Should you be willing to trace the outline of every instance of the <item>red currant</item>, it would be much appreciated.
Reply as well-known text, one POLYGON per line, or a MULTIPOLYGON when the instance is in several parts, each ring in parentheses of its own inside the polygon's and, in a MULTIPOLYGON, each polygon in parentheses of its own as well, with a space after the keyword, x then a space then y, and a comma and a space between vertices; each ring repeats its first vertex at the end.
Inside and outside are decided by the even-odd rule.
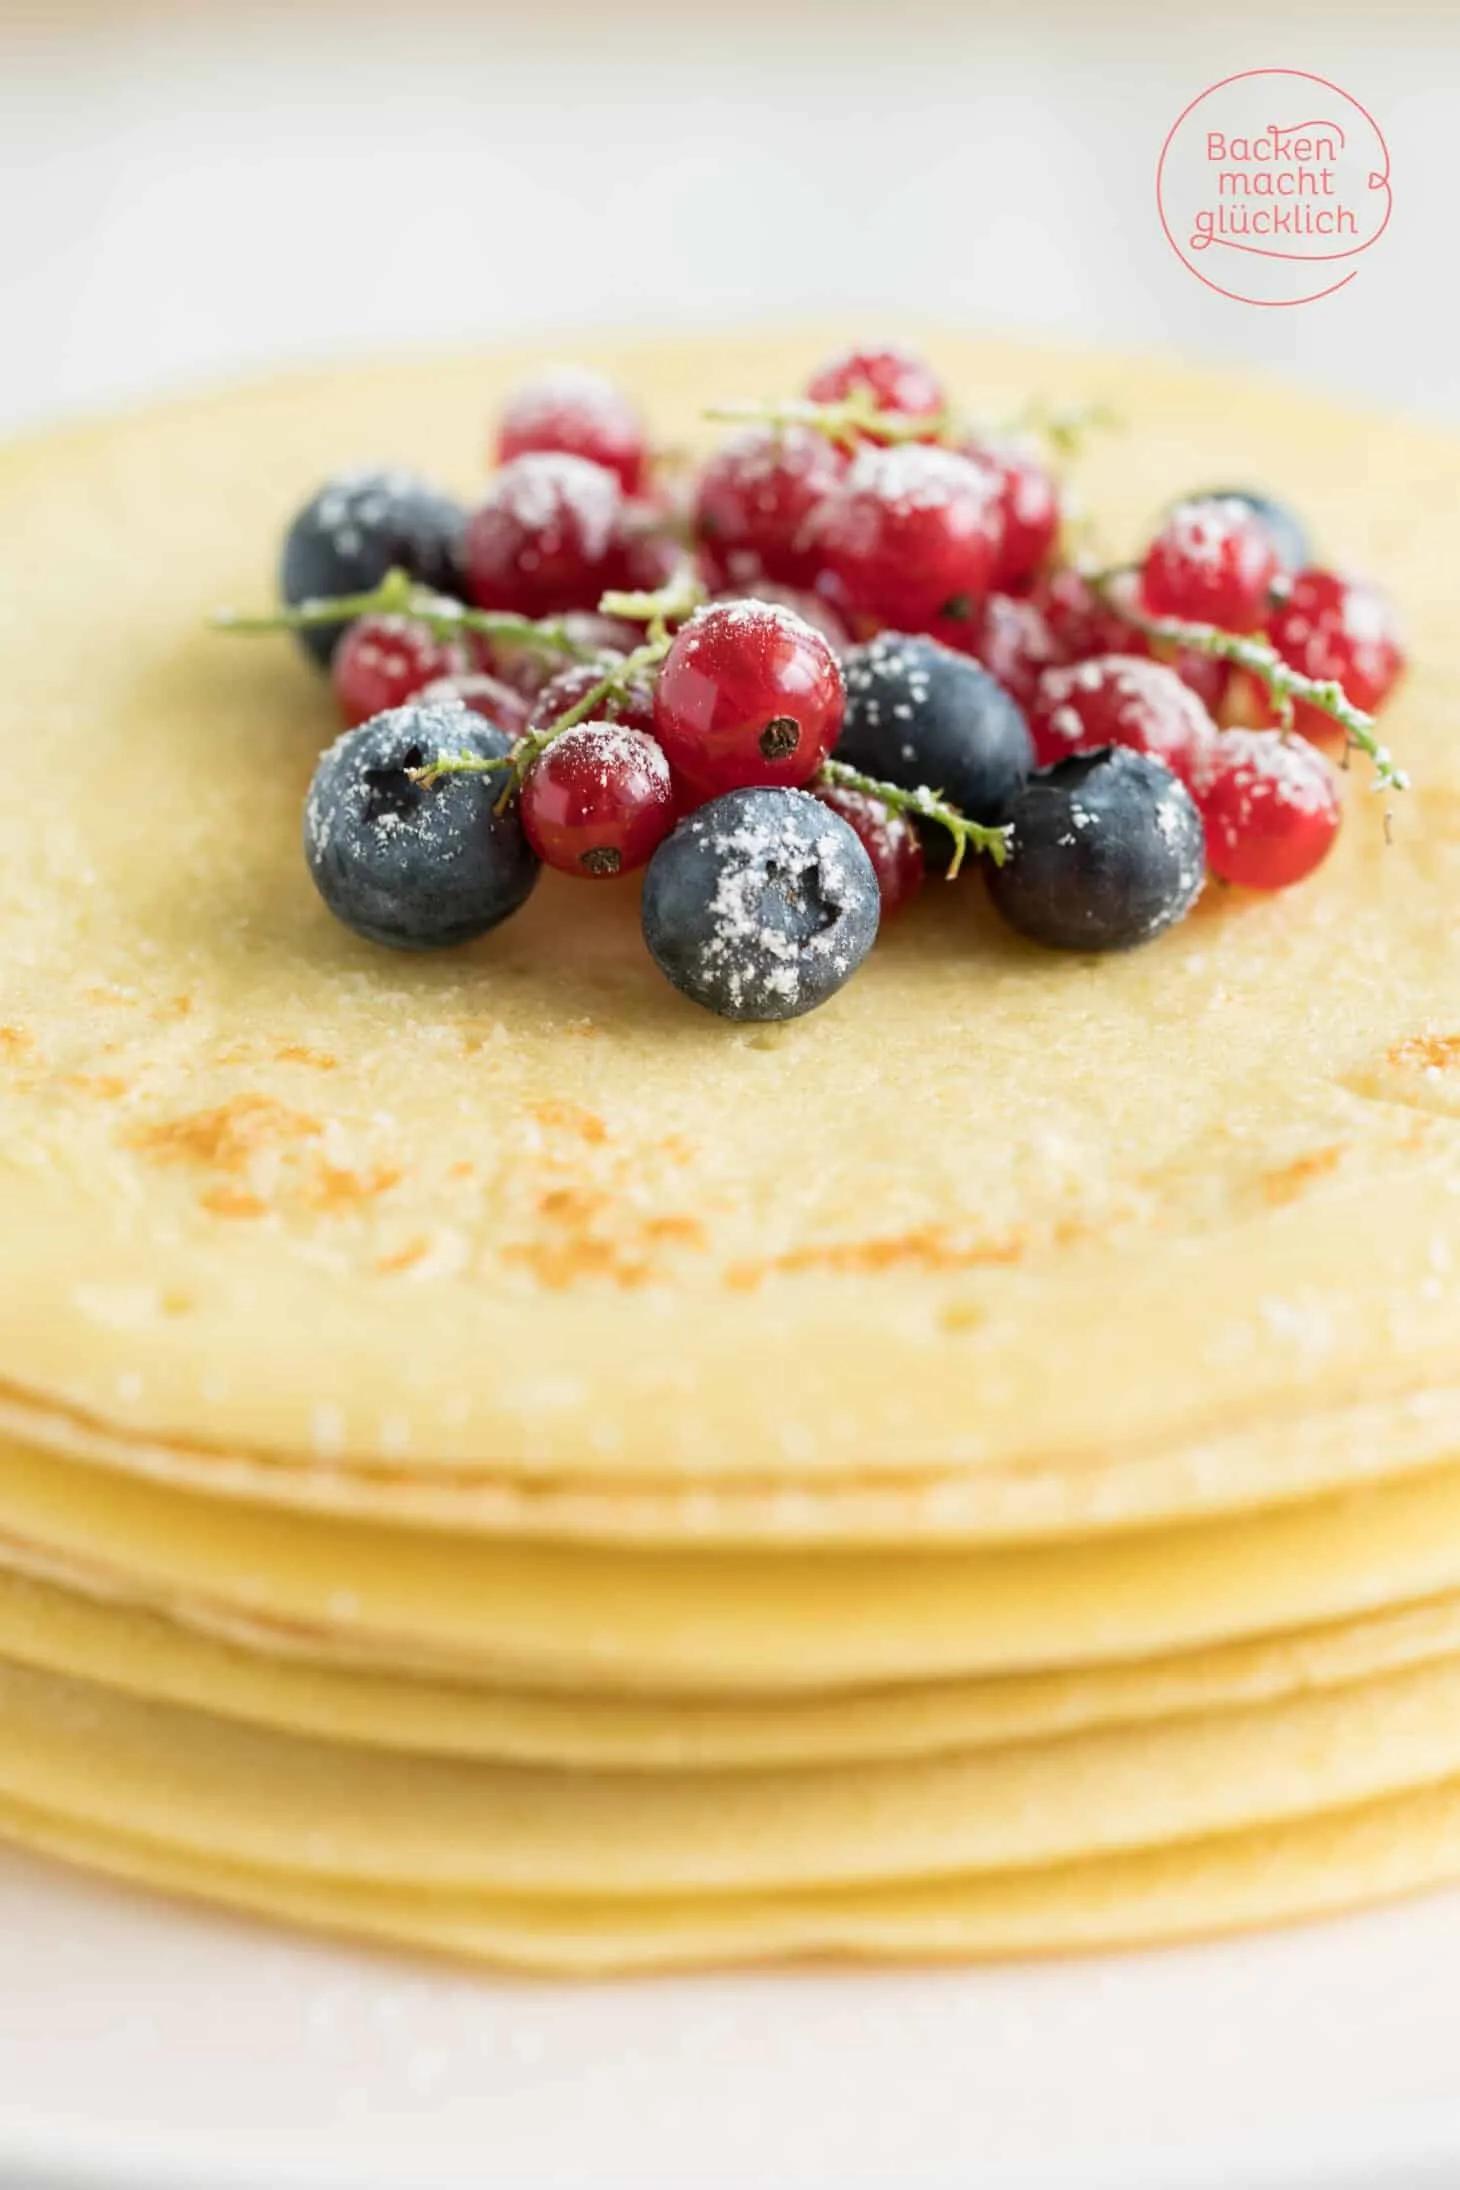
POLYGON ((622 493, 616 475, 579 456, 534 452, 517 457, 498 471, 468 523, 465 544, 466 581, 471 600, 480 607, 543 617, 564 610, 594 608, 602 592, 620 576, 624 542, 622 493))
MULTIPOLYGON (((531 701, 546 683, 562 669, 562 656, 537 647, 498 637, 485 650, 493 674, 531 701)), ((642 641, 642 629, 626 622, 586 612, 570 612, 561 617, 562 630, 580 648, 593 650, 595 660, 601 653, 610 660, 629 651, 642 641)))
POLYGON ((387 710, 400 706, 437 679, 464 675, 475 667, 473 652, 461 639, 439 639, 426 624, 402 614, 379 614, 362 617, 349 627, 334 650, 330 670, 331 684, 345 724, 354 727, 387 710))
POLYGON ((1039 680, 1028 716, 1039 766, 1049 766, 1073 754, 1112 745, 1127 746, 1161 760, 1189 786, 1217 732, 1204 706, 1170 667, 1140 656, 1109 655, 1047 670, 1039 680))
POLYGON ((948 618, 935 627, 934 635, 957 650, 970 654, 1027 710, 1042 672, 1064 659, 1043 610, 1033 598, 996 592, 989 595, 971 619, 960 622, 948 618))
POLYGON ((474 673, 437 678, 417 695, 424 702, 458 701, 493 723, 515 742, 527 727, 528 707, 523 695, 497 678, 485 673, 474 673))
POLYGON ((506 403, 498 427, 497 460, 503 466, 524 453, 556 452, 585 458, 615 473, 626 495, 639 494, 648 477, 649 457, 644 421, 628 396, 604 376, 582 368, 563 366, 517 389, 506 403))
MULTIPOLYGON (((1403 671, 1404 658, 1392 609, 1384 596, 1367 583, 1316 568, 1299 573, 1285 599, 1271 612, 1266 631, 1276 652, 1292 667, 1313 679, 1337 681, 1352 704, 1371 713, 1382 707, 1403 671)), ((1330 717, 1302 701, 1295 703, 1294 725, 1308 735, 1323 739, 1342 735, 1330 717)))
MULTIPOLYGON (((535 731, 548 727, 585 698, 617 664, 611 655, 597 662, 575 664, 558 672, 541 688, 533 702, 527 720, 527 729, 535 731)), ((653 689, 647 677, 634 680, 623 697, 603 700, 595 710, 594 719, 619 723, 652 735, 655 731, 653 689)))
POLYGON ((1199 763, 1194 788, 1206 833, 1208 861, 1213 873, 1227 882, 1265 891, 1286 888, 1310 875, 1330 850, 1342 818, 1337 773, 1314 746, 1267 731, 1230 730, 1210 741, 1199 763))
POLYGON ((763 578, 741 588, 727 588, 715 596, 716 600, 729 601, 752 599, 789 609, 821 633, 839 656, 852 645, 852 634, 848 625, 831 600, 821 591, 782 585, 763 578))
POLYGON ((1023 446, 1013 442, 973 441, 965 444, 962 452, 991 471, 998 484, 1003 541, 993 579, 999 588, 1011 589, 1034 577, 1048 561, 1060 531, 1061 509, 1058 488, 1048 468, 1023 446))
POLYGON ((849 824, 870 858, 877 880, 883 917, 896 913, 921 889, 926 875, 923 849, 915 827, 906 816, 892 812, 878 800, 851 788, 830 785, 818 788, 815 795, 849 824))
MULTIPOLYGON (((1032 596, 1043 611, 1061 658, 1073 662, 1107 654, 1150 655, 1155 651, 1149 637, 1120 613, 1119 597, 1114 603, 1102 598, 1079 572, 1066 566, 1037 581, 1032 596)), ((1230 664, 1219 658, 1191 648, 1163 648, 1159 655, 1192 690, 1215 719, 1223 705, 1230 678, 1230 664)), ((1109 592, 1134 599, 1137 581, 1129 575, 1110 581, 1109 592)))
POLYGON ((817 772, 839 735, 846 695, 837 658, 823 636, 798 616, 777 605, 750 600, 712 605, 698 611, 677 635, 660 670, 655 692, 655 729, 673 767, 697 786, 716 793, 754 785, 802 786, 817 772))
POLYGON ((848 350, 826 361, 808 381, 806 395, 815 403, 835 403, 860 390, 871 395, 878 410, 913 418, 938 416, 946 407, 945 391, 928 365, 913 353, 890 347, 848 350))
POLYGON ((589 720, 561 734, 546 749, 526 777, 520 799, 522 824, 529 841, 544 863, 581 877, 601 880, 643 865, 675 824, 676 810, 668 763, 655 739, 622 723, 589 720))
POLYGON ((839 482, 846 460, 823 434, 807 428, 769 429, 752 426, 728 440, 706 465, 697 485, 693 518, 695 533, 712 583, 740 586, 763 576, 791 586, 810 584, 818 563, 808 532, 814 511, 839 482))
POLYGON ((1236 633, 1254 631, 1267 616, 1272 588, 1281 566, 1271 537, 1247 504, 1234 498, 1208 498, 1177 504, 1148 548, 1140 573, 1143 605, 1153 614, 1205 622, 1236 633))
POLYGON ((875 616, 884 625, 913 632, 933 627, 939 617, 967 619, 990 587, 1002 540, 998 485, 987 470, 951 449, 917 443, 862 450, 815 519, 816 541, 822 560, 854 612, 875 616))

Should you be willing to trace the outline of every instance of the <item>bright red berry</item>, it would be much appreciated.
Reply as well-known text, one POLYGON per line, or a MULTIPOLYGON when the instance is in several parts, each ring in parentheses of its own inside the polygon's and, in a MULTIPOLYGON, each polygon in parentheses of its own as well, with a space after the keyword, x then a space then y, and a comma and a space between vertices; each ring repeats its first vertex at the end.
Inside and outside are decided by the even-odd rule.
POLYGON ((1247 504, 1234 498, 1208 498, 1180 503, 1172 510, 1146 552, 1140 575, 1143 604, 1152 614, 1204 622, 1238 634, 1256 630, 1268 614, 1271 592, 1281 566, 1272 538, 1247 504))
POLYGON ((990 470, 998 483, 1002 541, 993 581, 1001 589, 1012 589, 1033 578, 1048 561, 1060 533, 1061 511, 1058 487, 1048 468, 1032 453, 1017 443, 990 440, 965 443, 963 453, 990 470))
MULTIPOLYGON (((1403 672, 1404 658, 1392 609, 1383 595, 1367 583, 1316 568, 1299 573, 1285 599, 1271 612, 1266 631, 1275 650, 1291 667, 1316 680, 1336 680, 1353 705, 1372 713, 1383 705, 1403 672)), ((1301 700, 1295 704, 1294 725, 1311 737, 1330 738, 1338 734, 1331 718, 1301 700)))
POLYGON ((1040 678, 1027 715, 1040 766, 1050 766, 1072 754, 1111 745, 1126 746, 1160 759, 1189 787, 1217 730, 1202 703, 1170 667, 1140 656, 1110 655, 1047 670, 1040 678))
POLYGON ((468 522, 465 544, 466 581, 471 600, 480 607, 543 616, 570 609, 591 609, 622 571, 624 498, 616 475, 594 462, 569 454, 533 453, 517 457, 498 471, 468 522))
POLYGON ((562 733, 546 749, 525 778, 520 799, 522 825, 530 843, 544 863, 581 877, 602 880, 643 865, 675 824, 676 808, 667 759, 653 738, 620 722, 588 721, 562 733))
POLYGON ((742 587, 728 587, 715 595, 715 600, 732 601, 752 599, 790 609, 823 635, 836 653, 841 654, 852 645, 852 633, 830 598, 821 591, 783 585, 763 578, 742 587))
POLYGON ((517 389, 507 400, 498 427, 497 462, 503 465, 526 453, 558 452, 588 459, 615 473, 625 493, 634 496, 645 486, 649 468, 647 436, 641 415, 628 396, 606 377, 582 368, 562 366, 517 389))
POLYGON ((493 723, 515 741, 527 727, 528 707, 523 695, 497 678, 481 672, 439 678, 423 688, 418 697, 424 702, 458 701, 493 723))
POLYGON ((353 727, 406 702, 439 678, 466 675, 476 666, 472 649, 461 639, 441 639, 425 624, 401 613, 364 616, 348 628, 335 649, 330 666, 331 684, 345 724, 353 727))
MULTIPOLYGON (((1154 651, 1149 637, 1120 613, 1120 597, 1129 597, 1133 607, 1137 581, 1132 575, 1110 580, 1109 591, 1117 597, 1114 601, 1103 599, 1079 571, 1067 566, 1038 579, 1030 597, 1041 607, 1061 658, 1072 663, 1107 654, 1150 655, 1154 651)), ((1202 702, 1215 720, 1221 710, 1231 674, 1228 662, 1191 648, 1163 649, 1161 655, 1202 702)))
POLYGON ((694 529, 712 584, 746 586, 761 577, 792 586, 808 585, 816 575, 817 557, 810 536, 810 522, 818 507, 839 482, 847 460, 823 434, 807 428, 772 429, 751 427, 729 439, 709 460, 698 480, 693 513, 694 529))
POLYGON ((1043 610, 1033 598, 994 592, 978 607, 972 618, 960 622, 949 618, 935 626, 934 637, 979 661, 1027 711, 1042 672, 1064 659, 1043 610))
MULTIPOLYGON (((527 718, 528 730, 545 729, 582 701, 616 665, 615 657, 607 656, 596 662, 575 664, 558 672, 538 691, 527 718)), ((593 720, 617 722, 651 735, 655 734, 653 688, 646 676, 634 680, 622 697, 607 698, 595 706, 593 720)))
POLYGON ((750 600, 710 605, 698 611, 678 633, 661 668, 655 690, 655 730, 674 768, 695 785, 715 793, 756 785, 802 786, 818 771, 839 735, 846 694, 837 658, 823 636, 795 614, 777 605, 750 600))
POLYGON ((991 585, 1002 539, 998 484, 987 470, 949 448, 912 443, 861 451, 814 521, 820 558, 854 612, 871 615, 884 625, 910 632, 933 628, 941 616, 966 621, 991 585))
POLYGON ((932 369, 917 355, 892 346, 849 350, 824 362, 807 384, 806 394, 813 402, 831 404, 859 391, 872 395, 876 409, 910 418, 935 417, 946 409, 946 395, 932 369))
POLYGON ((925 856, 915 827, 906 816, 892 812, 878 800, 851 788, 832 785, 817 788, 815 795, 848 822, 869 856, 877 879, 883 918, 898 912, 921 888, 925 878, 925 856))
POLYGON ((1206 832, 1208 859, 1213 874, 1230 883, 1261 890, 1281 890, 1308 877, 1326 856, 1339 830, 1342 809, 1336 772, 1313 745, 1267 731, 1230 730, 1209 742, 1197 771, 1194 789, 1206 832))

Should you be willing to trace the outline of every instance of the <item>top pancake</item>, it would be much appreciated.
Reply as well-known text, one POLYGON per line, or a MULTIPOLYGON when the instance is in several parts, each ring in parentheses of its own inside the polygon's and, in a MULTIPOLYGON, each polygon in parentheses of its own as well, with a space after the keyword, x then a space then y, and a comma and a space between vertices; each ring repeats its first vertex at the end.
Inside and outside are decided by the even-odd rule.
MULTIPOLYGON (((1038 953, 992 923, 977 879, 929 890, 831 1006, 780 1028, 737 1028, 702 1015, 667 987, 641 947, 634 886, 588 889, 549 875, 520 917, 475 947, 419 961, 376 951, 334 924, 313 893, 298 846, 302 794, 333 719, 328 694, 285 641, 223 639, 202 629, 211 606, 260 602, 286 516, 325 473, 353 460, 407 460, 469 491, 491 408, 547 354, 519 352, 293 380, 20 444, 0 455, 0 734, 9 775, 0 813, 0 1427, 24 1440, 209 1486, 484 1526, 683 1537, 1056 1533, 1276 1500, 1460 1452, 1460 687, 1450 595, 1460 444, 1409 424, 1356 417, 1271 386, 1152 365, 934 338, 933 357, 968 406, 997 416, 1032 392, 1117 402, 1131 426, 1091 455, 1082 482, 1108 548, 1128 549, 1175 492, 1239 480, 1279 492, 1310 516, 1326 559, 1370 567, 1399 599, 1416 665, 1385 726, 1417 784, 1395 808, 1392 845, 1358 762, 1339 850, 1313 883, 1270 902, 1214 890, 1187 925, 1131 957, 1100 962, 1038 953)), ((581 349, 640 392, 663 439, 690 439, 701 402, 798 386, 829 341, 818 336, 581 349)))

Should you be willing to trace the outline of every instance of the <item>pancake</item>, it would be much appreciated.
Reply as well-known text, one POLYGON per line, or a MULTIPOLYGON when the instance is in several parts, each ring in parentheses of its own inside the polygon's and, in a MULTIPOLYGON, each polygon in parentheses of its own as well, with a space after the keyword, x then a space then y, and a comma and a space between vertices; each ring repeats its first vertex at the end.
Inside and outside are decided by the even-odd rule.
MULTIPOLYGON (((977 409, 1007 413, 1035 391, 1118 403, 1132 430, 1093 453, 1084 490, 1116 555, 1180 489, 1240 477, 1290 498, 1337 556, 1372 566, 1399 597, 1416 665, 1384 728, 1416 781, 1390 819, 1356 770, 1337 851, 1305 888, 1269 900, 1213 889, 1192 919, 1147 950, 1102 962, 1037 953, 993 922, 978 881, 925 893, 824 1011, 771 1028, 710 1021, 669 991, 642 950, 633 884, 595 895, 548 874, 522 914, 478 945, 420 960, 375 951, 329 921, 298 855, 299 808, 332 708, 293 648, 207 632, 212 606, 260 601, 286 516, 326 471, 376 455, 457 479, 502 391, 541 361, 527 351, 292 379, 35 439, 0 452, 0 718, 10 770, 0 853, 0 1834, 137 1880, 332 1929, 541 1968, 606 1969, 819 1952, 884 1956, 1025 1952, 1162 1938, 1335 1908, 1460 1873, 1460 704, 1447 580, 1460 443, 1273 387, 1159 363, 939 339, 938 363, 977 409)), ((630 346, 592 356, 642 394, 664 440, 694 442, 703 402, 801 384, 822 338, 630 346)))
POLYGON ((270 1650, 258 1634, 250 1646, 11 1573, 0 1575, 0 1659, 282 1732, 399 1751, 611 1770, 687 1771, 858 1761, 945 1753, 1238 1707, 1353 1685, 1388 1673, 1460 1657, 1460 1597, 1449 1597, 1356 1621, 1152 1660, 993 1679, 771 1697, 591 1696, 428 1679, 343 1664, 293 1648, 270 1650))
MULTIPOLYGON (((284 517, 307 483, 352 453, 399 450, 449 475, 526 353, 295 380, 22 444, 0 458, 11 790, 0 825, 0 907, 6 926, 0 1124, 7 1234, 0 1260, 0 1380, 36 1413, 149 1445, 186 1454, 193 1480, 215 1450, 307 1474, 315 1497, 390 1498, 417 1475, 566 1488, 566 1512, 519 1501, 527 1525, 564 1533, 577 1495, 626 1483, 647 1493, 633 1524, 682 1541, 685 1492, 732 1491, 732 1520, 805 1530, 799 1491, 882 1485, 875 1533, 1083 1528, 1263 1502, 1460 1453, 1460 1262, 1455 1257, 1454 895, 1460 758, 1444 567, 1458 453, 1433 431, 1352 417, 1311 397, 1156 365, 952 342, 938 348, 951 382, 994 411, 1040 387, 1119 400, 1134 428, 1091 462, 1086 491, 1119 546, 1183 480, 1247 473, 1289 494, 1348 555, 1384 571, 1409 619, 1417 666, 1391 727, 1416 779, 1390 845, 1359 784, 1338 854, 1308 887, 1277 900, 1210 901, 1159 947, 1098 965, 1040 954, 994 928, 977 888, 928 892, 834 1005, 804 1022, 740 1031, 687 1013, 642 953, 632 890, 599 893, 590 924, 572 887, 549 876, 523 914, 479 947, 415 962, 373 951, 329 922, 297 857, 298 810, 330 708, 291 648, 206 633, 209 607, 259 598, 284 517)), ((718 389, 795 384, 816 342, 654 345, 614 358, 672 439, 718 389)))

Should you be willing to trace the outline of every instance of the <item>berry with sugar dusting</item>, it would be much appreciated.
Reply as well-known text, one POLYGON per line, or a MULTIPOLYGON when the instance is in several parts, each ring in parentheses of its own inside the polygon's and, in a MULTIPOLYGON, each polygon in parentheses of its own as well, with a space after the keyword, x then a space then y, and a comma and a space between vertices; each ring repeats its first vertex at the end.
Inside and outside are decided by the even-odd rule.
MULTIPOLYGON (((1336 680, 1352 704, 1372 714, 1385 703, 1403 671, 1404 657, 1393 611, 1387 599, 1369 583, 1323 569, 1303 570, 1267 621, 1267 634, 1275 650, 1292 668, 1318 681, 1336 680)), ((1341 736, 1331 718, 1300 700, 1294 710, 1294 726, 1319 741, 1341 736)))
POLYGON ((935 635, 946 644, 975 658, 1027 712, 1041 673, 1064 659, 1044 611, 1032 597, 994 592, 985 599, 970 622, 949 621, 940 625, 935 635))
POLYGON ((713 455, 698 478, 693 511, 694 531, 711 584, 748 587, 761 576, 789 586, 808 586, 817 573, 817 556, 809 533, 813 515, 841 478, 846 459, 821 432, 794 426, 781 430, 752 426, 734 435, 713 455))
POLYGON ((1074 753, 1109 745, 1125 746, 1157 757, 1190 787, 1205 750, 1218 732, 1204 706, 1173 669, 1143 656, 1109 655, 1047 670, 1039 680, 1028 717, 1039 764, 1046 767, 1074 753))
POLYGON ((587 459, 615 473, 626 495, 638 495, 647 483, 649 468, 648 440, 643 420, 634 402, 608 378, 585 368, 565 366, 550 371, 513 391, 502 411, 497 436, 497 461, 504 465, 527 453, 560 453, 587 459))
POLYGON ((939 792, 973 821, 997 824, 1034 763, 1033 745, 1023 714, 1011 696, 980 665, 925 636, 887 632, 852 650, 844 662, 848 705, 836 755, 865 774, 908 790, 925 787, 939 792))
POLYGON ((582 878, 606 879, 643 865, 675 824, 676 808, 666 756, 652 737, 619 721, 593 720, 574 726, 553 740, 529 771, 521 791, 521 818, 528 840, 544 863, 582 878))
MULTIPOLYGON (((622 660, 622 655, 605 654, 598 662, 578 663, 556 673, 538 692, 528 713, 527 728, 532 731, 544 730, 585 699, 622 660)), ((594 719, 618 723, 655 735, 653 686, 645 675, 632 680, 626 689, 595 704, 594 719)))
MULTIPOLYGON (((491 672, 530 702, 563 667, 563 655, 498 635, 483 647, 491 672)), ((642 642, 642 629, 623 620, 606 617, 595 612, 569 611, 558 619, 565 636, 581 651, 579 659, 620 657, 642 642)))
POLYGON ((1059 535, 1062 514, 1057 484, 1045 463, 1019 442, 990 439, 971 441, 963 445, 963 454, 987 468, 998 483, 1001 542, 993 583, 1007 590, 1030 580, 1048 563, 1059 535))
POLYGON ((830 752, 841 727, 845 698, 841 669, 827 641, 797 614, 773 604, 749 600, 711 605, 698 610, 676 635, 658 675, 654 701, 655 732, 675 770, 706 791, 717 792, 753 785, 800 786, 816 773, 830 752))
POLYGON ((1234 498, 1179 503, 1169 514, 1148 549, 1141 568, 1142 603, 1154 615, 1208 623, 1234 633, 1252 632, 1265 620, 1280 564, 1270 536, 1246 503, 1234 498))
POLYGON ((990 897, 1002 917, 1019 932, 1046 947, 1083 952, 1121 951, 1152 939, 1187 913, 1202 888, 1205 870, 1202 821, 1189 791, 1158 758, 1123 747, 1107 747, 1069 757, 1031 777, 1010 808, 1011 841, 1008 860, 1002 867, 986 866, 990 897))
POLYGON ((1071 663, 1109 654, 1152 655, 1166 662, 1216 718, 1231 678, 1228 662, 1192 648, 1154 648, 1148 636, 1121 611, 1122 600, 1128 598, 1134 609, 1139 581, 1135 574, 1123 574, 1109 581, 1107 591, 1114 598, 1104 599, 1081 573, 1070 566, 1052 572, 1037 583, 1031 596, 1044 614, 1061 659, 1071 663))
POLYGON ((1270 731, 1230 730, 1212 741, 1198 768, 1194 789, 1205 827, 1209 866, 1221 880, 1257 890, 1279 891, 1307 878, 1328 854, 1339 830, 1342 812, 1337 775, 1322 753, 1306 741, 1284 738, 1270 731))
MULTIPOLYGON (((280 594, 287 606, 370 591, 395 567, 438 593, 459 594, 464 513, 453 499, 413 473, 400 469, 361 469, 340 474, 327 481, 297 513, 284 540, 279 577, 280 594)), ((316 662, 327 668, 345 626, 324 625, 298 630, 298 641, 316 662)))
POLYGON ((925 361, 913 353, 895 346, 850 349, 825 361, 807 384, 806 394, 815 403, 834 404, 858 392, 870 396, 876 409, 906 418, 936 420, 946 408, 946 397, 940 382, 925 361))
POLYGON ((591 609, 622 571, 624 500, 617 477, 600 465, 570 454, 534 453, 518 457, 498 471, 468 521, 464 550, 468 596, 479 607, 541 617, 572 609, 591 609))
POLYGON ((336 648, 330 666, 331 684, 344 722, 351 727, 406 702, 437 680, 469 676, 475 665, 472 649, 459 639, 438 637, 427 625, 405 614, 379 614, 360 618, 348 628, 336 648))
POLYGON ((922 844, 914 824, 904 815, 892 811, 878 799, 850 787, 832 784, 816 786, 815 796, 849 824, 870 859, 877 881, 883 920, 894 915, 921 890, 925 879, 926 865, 922 844))
POLYGON ((863 449, 817 514, 813 525, 819 556, 853 610, 902 630, 925 630, 945 616, 968 621, 992 583, 1003 536, 999 484, 987 469, 950 449, 910 442, 899 446, 863 449))
POLYGON ((785 608, 795 613, 819 632, 838 655, 846 651, 852 641, 852 632, 832 601, 819 590, 783 585, 762 578, 742 587, 727 587, 714 596, 715 601, 736 601, 755 600, 785 608))
POLYGON ((856 970, 876 939, 880 897, 872 864, 851 826, 815 798, 796 790, 755 787, 716 798, 679 823, 649 861, 642 901, 643 934, 652 956, 673 985, 703 1008, 741 1022, 797 1017, 826 1001, 856 970))
POLYGON ((1255 523, 1265 532, 1272 546, 1282 572, 1290 574, 1302 569, 1311 559, 1307 532, 1300 519, 1283 504, 1271 497, 1242 488, 1213 488, 1182 497, 1176 507, 1234 503, 1246 509, 1255 523))
POLYGON ((416 696, 424 704, 458 704, 466 707, 493 724, 515 742, 527 727, 528 705, 522 694, 492 675, 477 670, 467 674, 442 677, 423 688, 416 696))
POLYGON ((464 707, 416 702, 343 733, 318 763, 306 805, 304 843, 311 875, 327 906, 342 922, 373 942, 417 951, 464 942, 493 928, 522 906, 540 870, 515 810, 497 811, 503 776, 492 773, 451 775, 423 784, 415 774, 444 754, 499 759, 511 751, 507 736, 464 707))

